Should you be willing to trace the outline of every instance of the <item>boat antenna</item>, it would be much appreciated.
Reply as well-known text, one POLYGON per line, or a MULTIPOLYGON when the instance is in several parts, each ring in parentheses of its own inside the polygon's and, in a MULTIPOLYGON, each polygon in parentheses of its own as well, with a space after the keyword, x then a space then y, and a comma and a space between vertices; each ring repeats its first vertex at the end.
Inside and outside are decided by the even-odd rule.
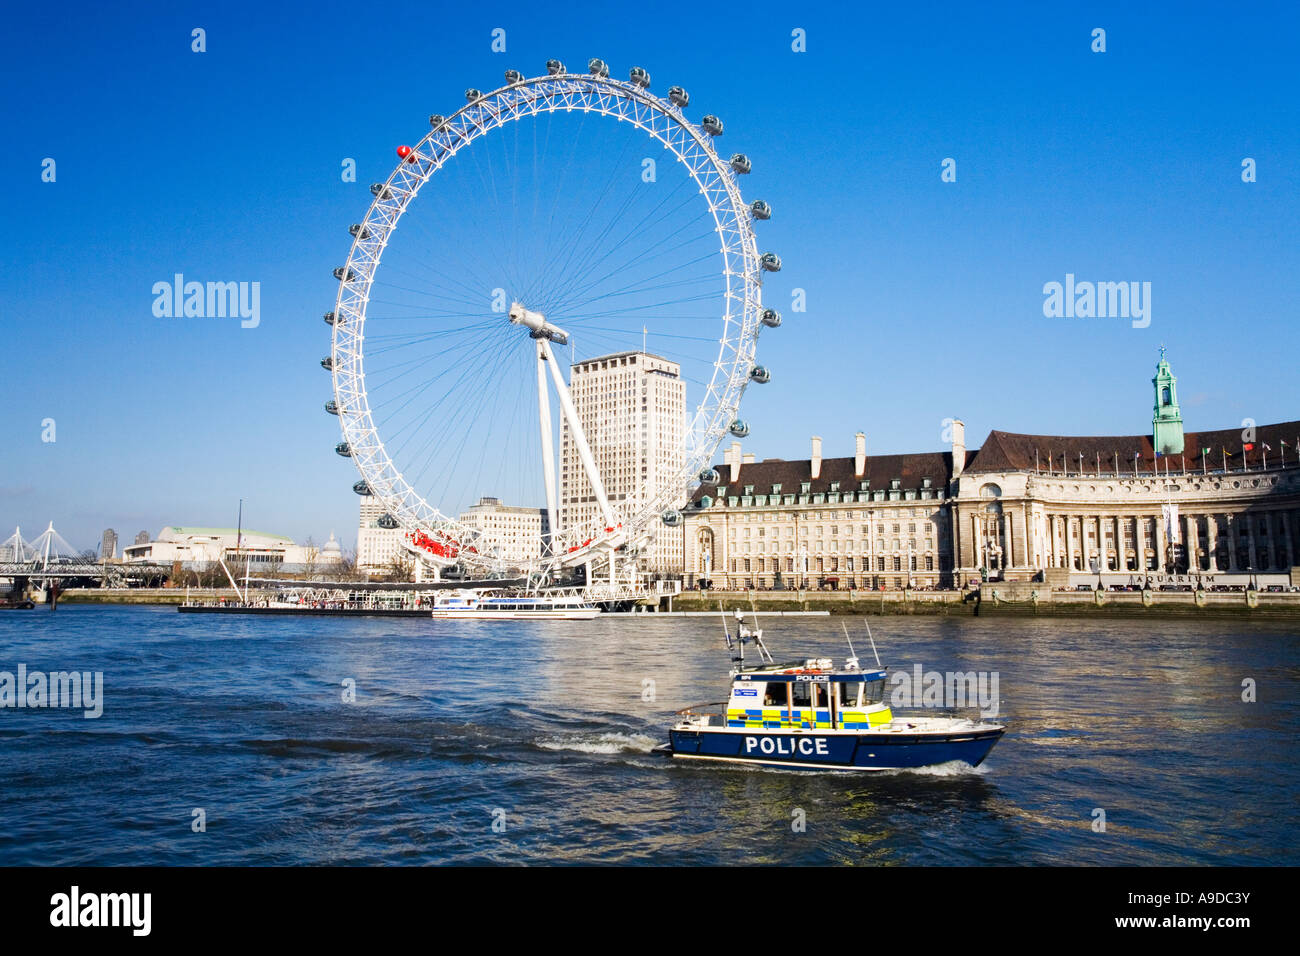
POLYGON ((751 593, 749 598, 751 606, 751 615, 754 623, 754 627, 752 637, 760 652, 760 658, 767 663, 773 663, 773 660, 762 639, 762 630, 759 626, 754 598, 751 593))
POLYGON ((870 640, 877 667, 882 666, 879 657, 870 628, 869 623, 864 620, 866 627, 869 639, 870 640))
MULTIPOLYGON (((727 647, 728 651, 733 649, 731 636, 730 635, 725 612, 722 606, 722 602, 719 600, 719 611, 723 621, 727 647)), ((743 648, 742 646, 741 651, 743 658, 743 648)))
POLYGON ((850 656, 846 661, 846 666, 850 666, 856 669, 859 665, 857 656, 854 648, 846 625, 842 621, 842 626, 850 652, 850 656))

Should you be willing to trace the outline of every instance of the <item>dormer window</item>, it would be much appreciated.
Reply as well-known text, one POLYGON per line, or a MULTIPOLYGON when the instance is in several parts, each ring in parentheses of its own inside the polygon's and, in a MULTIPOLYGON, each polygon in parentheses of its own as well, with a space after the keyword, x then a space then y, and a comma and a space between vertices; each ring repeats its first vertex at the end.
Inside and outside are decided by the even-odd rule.
POLYGON ((809 494, 811 491, 811 482, 801 482, 801 494, 809 494))
POLYGON ((838 492, 840 489, 840 481, 831 481, 829 490, 832 492, 838 492))
POLYGON ((780 495, 782 491, 782 485, 779 483, 774 483, 772 486, 772 494, 780 495))
POLYGON ((754 487, 751 483, 751 485, 744 485, 744 494, 747 496, 753 494, 754 487))
POLYGON ((901 479, 897 478, 891 479, 890 488, 892 490, 899 490, 901 487, 901 479))

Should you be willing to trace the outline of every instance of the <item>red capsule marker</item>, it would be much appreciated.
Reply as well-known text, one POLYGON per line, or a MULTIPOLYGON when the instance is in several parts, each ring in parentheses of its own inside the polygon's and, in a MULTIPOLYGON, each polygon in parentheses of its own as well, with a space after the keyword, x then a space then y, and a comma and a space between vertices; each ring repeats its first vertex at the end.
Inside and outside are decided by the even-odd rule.
POLYGON ((399 158, 406 159, 408 163, 414 163, 416 157, 413 155, 411 147, 404 145, 398 147, 396 151, 399 158))

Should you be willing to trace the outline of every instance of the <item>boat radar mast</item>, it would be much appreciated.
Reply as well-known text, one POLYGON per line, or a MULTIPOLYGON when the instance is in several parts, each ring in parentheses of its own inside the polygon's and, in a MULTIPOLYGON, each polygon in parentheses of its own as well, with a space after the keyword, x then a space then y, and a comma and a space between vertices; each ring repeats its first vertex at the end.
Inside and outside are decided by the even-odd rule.
POLYGON ((744 659, 744 645, 747 640, 755 644, 759 652, 760 660, 764 663, 770 664, 774 662, 762 639, 762 629, 757 627, 757 617, 754 613, 754 622, 755 626, 752 630, 743 624, 743 612, 738 609, 734 612, 737 626, 737 633, 734 646, 725 616, 720 603, 719 608, 723 618, 724 630, 728 650, 733 650, 737 652, 732 658, 738 669, 743 669, 744 659))

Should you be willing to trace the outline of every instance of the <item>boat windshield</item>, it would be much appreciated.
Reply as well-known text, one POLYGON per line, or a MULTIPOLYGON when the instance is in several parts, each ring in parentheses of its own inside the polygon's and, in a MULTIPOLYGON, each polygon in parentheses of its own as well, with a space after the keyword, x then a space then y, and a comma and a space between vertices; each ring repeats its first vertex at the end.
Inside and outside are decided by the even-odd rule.
POLYGON ((879 703, 883 700, 885 680, 881 679, 869 681, 846 682, 840 683, 840 706, 845 708, 871 706, 879 703))

